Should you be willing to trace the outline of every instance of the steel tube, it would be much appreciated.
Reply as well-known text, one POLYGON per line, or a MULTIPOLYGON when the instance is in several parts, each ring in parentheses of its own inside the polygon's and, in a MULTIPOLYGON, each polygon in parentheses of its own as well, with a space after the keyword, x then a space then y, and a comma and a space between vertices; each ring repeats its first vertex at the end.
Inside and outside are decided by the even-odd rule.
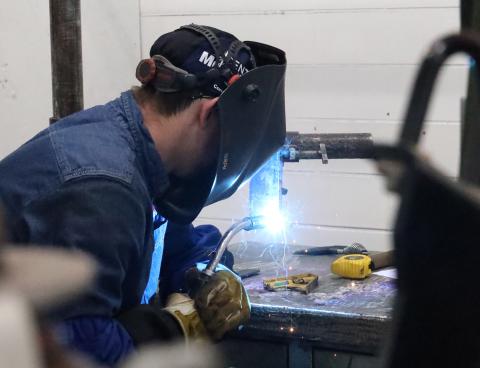
POLYGON ((371 133, 349 133, 341 134, 337 133, 331 134, 301 134, 294 132, 287 132, 287 143, 284 147, 282 157, 285 162, 295 162, 300 160, 309 159, 364 159, 373 158, 373 139, 371 133))
POLYGON ((51 119, 51 123, 66 116, 83 109, 83 84, 82 61, 81 15, 80 0, 50 0, 50 20, 51 42, 52 86, 53 117, 51 119))

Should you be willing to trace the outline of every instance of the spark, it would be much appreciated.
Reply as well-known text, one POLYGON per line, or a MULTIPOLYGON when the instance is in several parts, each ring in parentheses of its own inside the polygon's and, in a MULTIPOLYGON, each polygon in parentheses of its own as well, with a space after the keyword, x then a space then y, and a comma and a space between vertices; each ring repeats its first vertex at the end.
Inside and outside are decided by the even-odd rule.
POLYGON ((259 215, 263 216, 263 224, 266 230, 273 234, 278 234, 282 232, 285 228, 287 220, 285 214, 281 211, 279 203, 275 198, 271 200, 267 201, 260 211, 259 210, 259 215))

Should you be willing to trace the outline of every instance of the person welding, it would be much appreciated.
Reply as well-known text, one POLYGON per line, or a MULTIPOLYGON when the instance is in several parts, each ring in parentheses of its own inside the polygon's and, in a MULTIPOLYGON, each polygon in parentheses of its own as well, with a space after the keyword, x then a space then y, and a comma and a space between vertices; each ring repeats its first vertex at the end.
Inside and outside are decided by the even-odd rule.
MULTIPOLYGON (((45 129, 0 162, 0 200, 5 204, 10 240, 17 244, 31 243, 79 249, 95 257, 99 270, 95 284, 76 305, 58 313, 61 335, 66 344, 89 355, 103 364, 114 365, 141 344, 183 338, 187 339, 206 338, 217 339, 248 320, 250 311, 248 297, 239 279, 230 271, 220 270, 201 284, 198 263, 207 260, 220 236, 215 228, 208 226, 194 228, 191 224, 203 207, 227 198, 285 143, 284 79, 286 66, 285 53, 275 47, 255 42, 242 42, 229 33, 214 28, 192 24, 163 35, 151 47, 150 58, 139 62, 136 74, 142 85, 131 89, 109 103, 70 115, 45 129), (164 304, 153 302, 160 281, 162 293, 169 295, 164 304)), ((120 56, 111 55, 112 64, 120 56)))

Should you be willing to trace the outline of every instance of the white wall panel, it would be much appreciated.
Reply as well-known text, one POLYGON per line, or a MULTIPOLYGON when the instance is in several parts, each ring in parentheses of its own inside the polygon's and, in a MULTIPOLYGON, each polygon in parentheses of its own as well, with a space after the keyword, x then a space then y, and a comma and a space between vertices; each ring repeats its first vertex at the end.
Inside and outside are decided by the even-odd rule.
POLYGON ((138 83, 135 77, 135 72, 140 56, 140 22, 138 1, 132 0, 125 1, 109 0, 82 0, 82 33, 85 107, 104 103, 116 97, 123 91, 138 83))
POLYGON ((50 46, 49 29, 49 14, 48 1, 38 0, 19 0, 14 2, 4 1, 0 2, 0 159, 15 149, 35 133, 48 125, 51 114, 50 46))
MULTIPOLYGON (((52 113, 49 11, 48 1, 40 0, 20 0, 15 2, 1 1, 0 9, 0 158, 4 157, 39 131, 47 127, 52 113)), ((140 56, 140 22, 138 1, 132 0, 122 2, 111 0, 98 1, 84 0, 82 4, 82 28, 84 87, 85 107, 105 102, 119 95, 119 93, 135 84, 135 69, 140 56)))
MULTIPOLYGON (((364 228, 379 230, 390 230, 392 222, 392 216, 396 202, 393 196, 385 193, 385 184, 382 176, 372 175, 337 174, 310 172, 285 172, 284 177, 284 185, 289 191, 286 197, 286 207, 292 216, 292 220, 302 224, 341 227, 364 228)), ((234 197, 208 207, 202 212, 201 217, 218 218, 241 218, 248 215, 248 187, 244 186, 234 197)))
MULTIPOLYGON (((349 244, 355 242, 360 242, 372 250, 386 250, 392 246, 390 229, 393 223, 397 205, 397 197, 390 194, 385 195, 383 179, 377 176, 361 175, 359 180, 355 177, 328 175, 318 175, 310 173, 306 175, 298 175, 287 173, 285 179, 289 192, 286 197, 286 208, 290 221, 284 234, 274 235, 264 230, 249 233, 243 232, 236 237, 237 240, 254 240, 264 242, 285 242, 293 244, 316 245, 349 244)), ((236 220, 248 215, 248 186, 244 186, 231 198, 205 208, 195 222, 195 225, 206 224, 212 224, 224 231, 236 220)))
MULTIPOLYGON (((389 231, 377 230, 355 229, 318 226, 300 225, 293 225, 287 228, 284 235, 273 235, 267 231, 261 230, 250 232, 240 232, 232 241, 232 243, 250 240, 268 243, 274 242, 278 243, 280 247, 282 243, 314 246, 322 246, 338 244, 350 244, 354 242, 359 242, 364 245, 370 250, 380 251, 389 250, 392 246, 392 233, 389 231)), ((212 224, 218 227, 222 231, 226 231, 233 222, 229 219, 203 218, 196 219, 196 225, 207 224, 212 224)))
POLYGON ((274 13, 281 13, 292 12, 299 13, 311 11, 353 10, 362 9, 375 9, 384 11, 391 9, 426 8, 457 8, 459 4, 459 0, 349 0, 303 0, 299 1, 283 0, 245 0, 241 2, 230 2, 211 0, 198 1, 182 0, 171 2, 167 2, 155 0, 141 0, 142 15, 146 16, 159 15, 196 14, 236 13, 241 14, 248 14, 261 12, 274 13))
POLYGON ((287 172, 284 176, 284 185, 289 191, 286 198, 287 207, 289 212, 295 215, 296 220, 302 224, 373 229, 382 230, 392 229, 392 216, 396 203, 393 196, 385 193, 385 184, 383 178, 379 176, 365 175, 305 173, 287 172))
POLYGON ((176 15, 166 16, 150 16, 142 18, 143 48, 144 54, 148 52, 150 46, 160 34, 173 30, 184 24, 194 23, 211 25, 231 32, 241 39, 252 39, 278 46, 286 51, 290 64, 417 64, 429 44, 443 34, 459 30, 459 13, 458 8, 446 8, 427 8, 372 11, 367 9, 347 12, 322 12, 310 11, 305 13, 265 14, 251 14, 244 16, 229 13, 218 15, 213 14, 203 15, 192 14, 182 15, 182 10, 176 15))
MULTIPOLYGON (((288 69, 286 85, 287 117, 349 119, 376 120, 385 120, 402 121, 418 66, 366 65, 337 66, 332 65, 316 65, 312 66, 293 66, 288 69)), ((466 94, 467 69, 463 66, 450 66, 445 68, 438 84, 427 120, 437 121, 453 121, 458 122, 460 118, 460 98, 466 94)))
MULTIPOLYGON (((104 1, 84 0, 82 4, 85 106, 106 102, 135 83, 134 71, 140 55, 145 56, 156 37, 181 25, 193 22, 225 28, 241 38, 259 40, 279 46, 287 51, 289 62, 287 81, 287 105, 288 129, 304 132, 371 132, 376 141, 393 141, 396 137, 420 58, 431 41, 443 34, 459 28, 459 0, 303 0, 299 1, 279 0, 224 2, 209 0, 198 2, 183 0, 168 2, 153 0, 104 1)), ((289 229, 287 241, 314 245, 360 241, 372 249, 385 249, 390 246, 390 231, 397 203, 396 198, 385 192, 383 179, 377 175, 374 165, 366 160, 336 160, 325 166, 313 161, 285 165, 285 184, 290 191, 287 197, 288 207, 299 223, 289 229)), ((48 2, 41 0, 19 0, 15 2, 2 1, 0 7, 0 158, 47 125, 51 112, 50 52, 48 2)), ((441 80, 426 126, 423 147, 439 166, 452 177, 458 170, 460 99, 466 92, 466 59, 456 58, 451 60, 441 80)), ((248 213, 248 189, 247 185, 230 199, 205 209, 197 223, 211 222, 225 229, 233 218, 240 218, 248 213)), ((261 234, 247 234, 258 238, 261 234)))
MULTIPOLYGON (((441 35, 459 29, 459 5, 457 0, 356 0, 325 0, 292 2, 284 0, 250 1, 234 4, 209 1, 198 3, 182 1, 173 4, 163 4, 150 0, 141 0, 143 47, 144 55, 158 35, 190 22, 212 25, 230 31, 243 39, 256 39, 279 46, 287 51, 289 66, 287 74, 287 130, 309 133, 318 132, 372 132, 375 141, 392 142, 396 139, 420 60, 430 43, 441 35)), ((385 191, 382 177, 377 174, 374 164, 367 160, 331 160, 328 166, 312 161, 285 165, 285 184, 289 190, 287 197, 288 209, 299 223, 288 230, 287 241, 313 245, 360 241, 371 249, 382 250, 391 246, 391 229, 397 203, 396 198, 385 191)), ((460 101, 466 90, 467 68, 465 58, 458 57, 451 60, 440 81, 422 137, 422 148, 444 172, 451 176, 458 174, 460 101)), ((214 223, 224 231, 234 218, 240 218, 248 213, 248 187, 244 187, 230 199, 206 208, 196 223, 214 223)), ((241 234, 244 239, 270 240, 264 232, 241 234)))

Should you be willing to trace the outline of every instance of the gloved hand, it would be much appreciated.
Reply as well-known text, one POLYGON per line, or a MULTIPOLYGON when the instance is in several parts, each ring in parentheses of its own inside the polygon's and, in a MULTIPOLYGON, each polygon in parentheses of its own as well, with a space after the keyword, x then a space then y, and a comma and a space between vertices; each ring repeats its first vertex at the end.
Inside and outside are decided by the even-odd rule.
POLYGON ((204 283, 205 278, 197 268, 191 268, 186 275, 187 282, 191 287, 191 294, 194 299, 197 310, 206 328, 213 339, 220 339, 227 332, 237 327, 241 324, 247 322, 250 317, 250 305, 248 296, 239 278, 231 272, 224 270, 217 272, 204 283))
POLYGON ((162 309, 170 314, 175 318, 182 330, 187 343, 193 340, 208 340, 208 334, 202 321, 195 307, 195 303, 187 294, 173 293, 167 298, 166 307, 162 309))

